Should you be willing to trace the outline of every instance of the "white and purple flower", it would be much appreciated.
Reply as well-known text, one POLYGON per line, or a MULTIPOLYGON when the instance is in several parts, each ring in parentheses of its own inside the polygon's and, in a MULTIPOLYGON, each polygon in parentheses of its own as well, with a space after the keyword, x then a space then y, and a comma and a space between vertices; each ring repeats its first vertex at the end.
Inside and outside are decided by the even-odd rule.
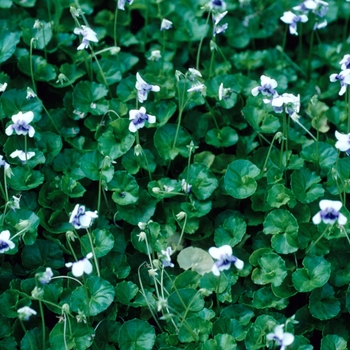
POLYGON ((171 247, 167 247, 166 250, 162 250, 161 253, 161 255, 163 267, 174 267, 174 265, 171 261, 171 256, 173 252, 172 251, 171 247))
POLYGON ((25 306, 17 310, 19 319, 21 320, 25 320, 25 321, 29 320, 29 319, 32 315, 36 315, 37 313, 36 311, 27 306, 25 306))
POLYGON ((98 218, 97 211, 92 212, 85 210, 85 206, 77 204, 71 214, 69 222, 70 223, 77 229, 85 228, 89 228, 92 224, 93 219, 98 218))
POLYGON ((3 253, 15 247, 15 245, 10 239, 10 232, 7 230, 0 232, 0 253, 3 253))
POLYGON ((342 134, 337 131, 335 131, 335 135, 338 141, 336 142, 335 147, 338 149, 343 152, 346 152, 347 155, 350 155, 350 133, 348 134, 342 134))
POLYGON ((10 155, 11 158, 15 158, 17 157, 23 162, 30 159, 34 156, 35 156, 35 152, 25 152, 21 150, 17 150, 13 152, 10 155))
POLYGON ((286 11, 288 12, 284 12, 283 16, 280 18, 284 23, 289 24, 289 28, 290 34, 294 35, 298 35, 297 28, 297 23, 299 22, 304 23, 308 21, 308 17, 305 15, 297 15, 290 11, 286 11))
POLYGON ((256 86, 258 87, 253 88, 251 92, 253 96, 257 96, 261 92, 264 96, 273 97, 278 95, 275 89, 276 88, 278 84, 277 84, 276 80, 270 78, 264 75, 262 75, 260 79, 261 82, 261 86, 256 86))
POLYGON ((211 10, 220 11, 225 11, 226 7, 226 3, 222 0, 211 0, 208 4, 208 5, 211 10))
POLYGON ((77 50, 80 50, 87 49, 89 46, 90 41, 94 42, 98 42, 97 35, 92 29, 84 25, 82 25, 81 28, 75 28, 74 30, 74 34, 83 36, 82 43, 78 46, 77 50))
POLYGON ((294 336, 293 334, 288 332, 284 332, 283 327, 284 329, 284 325, 278 325, 274 328, 274 332, 270 333, 266 335, 266 339, 270 341, 275 341, 280 346, 280 350, 283 350, 288 346, 292 344, 294 340, 294 336))
POLYGON ((164 18, 163 17, 161 24, 160 30, 162 31, 164 30, 168 30, 172 28, 173 23, 171 21, 164 18))
POLYGON ((341 64, 341 69, 344 70, 350 69, 350 56, 349 54, 345 54, 347 55, 344 55, 343 59, 338 63, 341 64))
POLYGON ((160 91, 160 87, 156 85, 152 85, 145 82, 142 78, 138 72, 137 71, 136 78, 136 84, 135 86, 138 92, 138 99, 140 103, 143 103, 147 99, 149 91, 158 92, 160 91))
POLYGON ((125 5, 127 2, 130 6, 133 2, 133 0, 118 0, 118 9, 121 10, 125 10, 125 5))
POLYGON ((244 262, 236 257, 232 255, 232 250, 231 246, 227 245, 224 245, 219 248, 213 247, 212 246, 209 250, 209 254, 215 259, 217 259, 212 268, 212 271, 214 275, 219 276, 221 271, 230 269, 232 262, 236 267, 237 269, 241 270, 244 266, 244 262))
POLYGON ((344 69, 346 70, 342 70, 339 74, 331 74, 330 77, 330 81, 333 82, 339 81, 341 86, 341 88, 339 92, 339 95, 343 95, 346 91, 347 87, 350 83, 350 69, 344 69))
POLYGON ((129 125, 129 131, 134 132, 135 132, 139 129, 144 127, 146 121, 151 124, 155 123, 156 121, 156 117, 152 115, 146 114, 146 110, 143 106, 138 110, 130 110, 129 113, 129 120, 132 120, 131 121, 129 125))
POLYGON ((34 113, 31 111, 24 113, 23 114, 21 111, 17 114, 12 116, 12 120, 14 124, 9 125, 6 129, 5 132, 8 136, 12 135, 14 131, 15 131, 17 135, 27 135, 27 133, 29 137, 33 137, 35 133, 35 129, 30 125, 29 124, 34 118, 34 113))
POLYGON ((71 262, 65 264, 65 266, 69 268, 71 267, 72 269, 72 274, 76 277, 80 277, 85 273, 90 275, 93 269, 91 262, 88 260, 92 258, 93 255, 90 251, 90 253, 88 253, 86 257, 78 261, 73 263, 71 262))
POLYGON ((339 201, 325 200, 321 200, 319 204, 321 210, 317 214, 313 216, 312 220, 314 224, 318 224, 322 221, 326 224, 334 224, 337 220, 340 225, 345 225, 347 221, 347 219, 344 215, 340 213, 340 210, 343 204, 339 201))

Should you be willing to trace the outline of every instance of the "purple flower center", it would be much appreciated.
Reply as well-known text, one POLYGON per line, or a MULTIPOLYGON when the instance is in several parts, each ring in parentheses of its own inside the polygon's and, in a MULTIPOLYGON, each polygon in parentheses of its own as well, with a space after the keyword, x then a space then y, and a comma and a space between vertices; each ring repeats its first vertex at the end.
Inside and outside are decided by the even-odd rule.
POLYGON ((147 122, 149 118, 147 114, 144 114, 139 112, 139 113, 136 114, 134 120, 133 118, 132 122, 134 125, 143 124, 147 119, 147 122))
POLYGON ((9 248, 9 244, 7 242, 0 240, 0 251, 4 250, 5 249, 9 248))
POLYGON ((271 96, 272 94, 272 96, 276 94, 276 90, 274 90, 270 84, 266 84, 264 85, 259 87, 258 90, 259 91, 264 95, 271 96))
POLYGON ((322 219, 333 221, 335 221, 337 220, 339 216, 339 212, 332 208, 327 208, 327 209, 323 211, 322 210, 320 214, 322 219))
POLYGON ((18 133, 28 133, 30 128, 30 126, 23 120, 19 120, 12 126, 14 130, 18 133))

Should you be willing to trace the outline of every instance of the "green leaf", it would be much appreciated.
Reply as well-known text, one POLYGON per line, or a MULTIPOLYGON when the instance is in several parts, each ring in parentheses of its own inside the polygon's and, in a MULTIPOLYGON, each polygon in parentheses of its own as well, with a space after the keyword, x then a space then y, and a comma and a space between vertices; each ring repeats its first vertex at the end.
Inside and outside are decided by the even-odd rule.
MULTIPOLYGON (((215 176, 210 169, 205 166, 201 164, 191 164, 189 169, 188 184, 192 185, 191 192, 195 194, 197 198, 201 200, 205 200, 209 198, 217 187, 218 186, 218 182, 215 176)), ((179 178, 187 180, 188 168, 184 168, 186 169, 180 174, 179 178)))
POLYGON ((292 280, 295 288, 300 292, 308 292, 320 287, 326 284, 329 279, 331 271, 331 264, 322 257, 316 256, 308 256, 304 258, 303 263, 304 268, 298 268, 292 275, 292 280))
POLYGON ((66 324, 63 322, 57 322, 50 333, 49 338, 50 345, 52 350, 66 350, 75 349, 84 350, 89 348, 93 342, 93 337, 95 333, 94 329, 83 322, 78 323, 75 318, 69 319, 70 327, 66 327, 66 324))
POLYGON ((108 184, 108 189, 113 191, 112 200, 116 203, 120 205, 128 205, 137 202, 139 194, 139 186, 133 176, 129 174, 125 171, 117 171, 114 175, 112 180, 108 184))
POLYGON ((253 293, 253 302, 252 304, 255 308, 260 309, 277 308, 275 309, 281 310, 287 307, 288 305, 288 299, 286 299, 280 298, 275 296, 270 287, 269 285, 258 290, 253 293))
POLYGON ((125 205, 122 206, 118 205, 118 213, 122 219, 133 225, 137 225, 140 222, 147 222, 153 215, 155 211, 157 201, 153 198, 145 191, 141 191, 139 195, 139 200, 135 204, 125 205))
POLYGON ((212 202, 208 200, 206 201, 201 201, 194 199, 190 198, 190 202, 181 203, 181 209, 187 214, 189 218, 194 217, 202 217, 206 215, 211 211, 212 207, 212 202))
POLYGON ((39 225, 40 221, 39 217, 32 212, 28 210, 24 209, 18 209, 15 211, 10 211, 6 216, 6 221, 10 226, 18 229, 18 231, 23 231, 21 237, 26 245, 30 245, 34 243, 38 234, 37 229, 39 225), (25 226, 22 224, 25 220, 25 226))
POLYGON ((33 269, 37 268, 41 266, 48 266, 53 269, 57 269, 63 267, 65 262, 63 256, 63 252, 57 244, 51 241, 39 239, 37 239, 34 244, 26 246, 24 248, 21 255, 23 263, 23 265, 29 269, 33 269))
POLYGON ((182 191, 182 187, 180 182, 169 178, 161 178, 160 180, 156 181, 152 181, 148 183, 148 189, 150 194, 156 198, 161 199, 166 198, 170 198, 174 196, 177 196, 182 191))
POLYGON ((252 274, 252 278, 253 282, 257 284, 264 285, 270 283, 274 286, 280 286, 287 275, 287 271, 286 267, 285 262, 280 256, 274 253, 270 253, 262 255, 258 261, 260 267, 253 270, 252 274))
POLYGON ((325 321, 337 316, 341 309, 341 305, 339 300, 334 296, 335 293, 333 288, 330 284, 326 283, 322 288, 318 288, 312 291, 309 300, 309 309, 312 316, 320 320, 325 321))
POLYGON ((347 342, 345 339, 335 334, 328 334, 321 339, 321 350, 344 350, 348 349, 347 342))
POLYGON ((18 317, 18 313, 17 311, 19 307, 18 306, 19 296, 17 292, 12 290, 8 290, 6 291, 0 295, 0 302, 1 302, 3 306, 0 310, 1 315, 7 318, 16 318, 18 317))
POLYGON ((72 310, 76 312, 83 311, 86 315, 95 316, 104 311, 110 306, 114 299, 115 291, 112 285, 107 281, 97 276, 90 276, 86 281, 85 286, 76 288, 71 295, 71 300, 70 305, 72 310), (88 302, 87 299, 86 292, 89 296, 88 302))
MULTIPOLYGON (((112 233, 105 229, 96 229, 91 232, 92 241, 95 251, 97 258, 103 257, 109 253, 113 249, 114 245, 114 237, 112 233)), ((85 256, 91 251, 91 247, 89 238, 87 234, 81 237, 82 248, 81 250, 83 255, 85 256)))
POLYGON ((310 162, 319 163, 322 170, 328 172, 335 164, 338 157, 338 154, 335 148, 327 143, 322 142, 318 142, 318 150, 316 147, 316 142, 310 145, 305 147, 301 152, 301 157, 310 162))
POLYGON ((276 184, 268 191, 268 195, 267 200, 270 206, 272 207, 279 208, 280 206, 288 204, 288 206, 293 208, 296 204, 295 196, 291 190, 287 189, 284 185, 280 184, 276 184))
POLYGON ((242 241, 242 239, 246 232, 247 226, 244 220, 239 217, 232 216, 225 220, 223 224, 216 229, 215 230, 214 239, 216 246, 229 245, 233 247, 242 241))
POLYGON ((17 191, 23 191, 35 188, 41 185, 44 181, 44 176, 38 171, 20 167, 12 168, 11 169, 13 173, 13 176, 7 180, 9 187, 17 191))
POLYGON ((101 136, 98 140, 98 148, 101 153, 105 156, 109 156, 113 160, 120 157, 125 154, 130 150, 133 145, 135 141, 135 135, 128 130, 130 121, 124 118, 125 119, 117 119, 110 123, 109 127, 101 136))
POLYGON ((248 325, 250 321, 254 316, 254 312, 248 307, 244 305, 238 304, 234 304, 236 305, 230 305, 221 311, 220 317, 234 318, 235 319, 243 326, 244 326, 248 325))
POLYGON ((177 127, 177 125, 171 124, 167 124, 158 128, 154 135, 154 144, 160 156, 161 157, 166 160, 172 160, 179 154, 184 157, 188 157, 188 148, 185 146, 189 145, 192 139, 190 135, 186 130, 181 127, 179 128, 175 144, 174 143, 177 127))
POLYGON ((238 135, 236 131, 230 127, 226 126, 221 129, 212 129, 207 132, 205 139, 206 143, 213 146, 218 148, 223 147, 228 147, 232 146, 236 144, 238 140, 238 135))
POLYGON ((2 63, 9 59, 12 56, 16 49, 16 45, 19 43, 20 39, 20 32, 11 32, 7 30, 4 26, 0 36, 0 63, 2 63))
MULTIPOLYGON (((20 349, 23 350, 31 350, 43 348, 43 342, 42 329, 37 327, 35 328, 27 331, 22 339, 20 343, 20 349)), ((50 344, 46 343, 45 346, 46 347, 50 344)), ((46 339, 47 343, 49 341, 46 339)))
POLYGON ((197 313, 203 309, 204 305, 204 301, 203 296, 194 289, 190 288, 186 288, 182 289, 179 289, 170 294, 168 298, 168 304, 170 309, 177 313, 181 315, 195 313, 197 313))
POLYGON ((284 233, 291 234, 297 233, 298 229, 298 223, 296 219, 289 211, 281 209, 275 209, 266 216, 264 223, 264 227, 263 232, 266 234, 270 234, 275 235, 280 233, 284 233))
POLYGON ((242 199, 249 197, 255 192, 257 188, 257 182, 253 179, 259 175, 260 171, 254 164, 247 160, 235 160, 229 165, 225 174, 224 179, 225 188, 229 195, 235 198, 242 199))
POLYGON ((182 269, 186 270, 190 269, 202 275, 211 271, 214 262, 208 252, 200 248, 194 247, 188 247, 181 250, 177 258, 177 262, 182 269))
POLYGON ((116 297, 118 301, 119 302, 125 305, 132 305, 131 301, 137 294, 139 290, 139 289, 136 284, 130 281, 124 281, 122 282, 117 284, 115 288, 116 292, 116 297))
POLYGON ((81 169, 84 173, 86 177, 92 180, 96 181, 100 179, 100 171, 102 164, 103 158, 99 152, 97 151, 94 151, 86 153, 81 157, 81 169))
POLYGON ((321 184, 319 184, 321 177, 317 176, 315 172, 311 172, 308 168, 302 168, 302 169, 294 171, 291 176, 291 187, 293 191, 296 198, 301 202, 306 204, 314 201, 324 195, 324 190, 321 184))
POLYGON ((137 319, 135 319, 124 322, 120 329, 118 340, 119 350, 152 350, 156 340, 156 336, 154 328, 150 326, 147 322, 137 319))
POLYGON ((210 332, 211 334, 212 324, 209 320, 205 320, 200 317, 196 316, 195 317, 187 318, 185 323, 183 323, 179 330, 179 335, 178 333, 179 340, 183 343, 190 343, 194 341, 204 341, 208 339, 210 332), (194 334, 193 330, 196 330, 194 334))
POLYGON ((242 112, 244 116, 248 123, 252 126, 254 130, 260 133, 275 133, 280 127, 280 123, 278 118, 270 114, 266 113, 266 111, 257 107, 251 106, 247 106, 243 108, 242 112))
POLYGON ((239 340, 240 341, 244 339, 246 335, 246 332, 242 326, 237 320, 230 317, 230 318, 221 317, 214 323, 213 328, 213 335, 224 334, 230 334, 235 340, 239 340))
POLYGON ((52 38, 52 27, 51 23, 46 22, 42 20, 40 20, 39 28, 35 27, 36 21, 32 18, 25 18, 20 24, 22 31, 22 37, 24 42, 30 47, 32 38, 35 38, 36 40, 34 44, 35 49, 39 49, 41 50, 45 48, 52 38))
MULTIPOLYGON (((43 57, 34 55, 32 57, 32 63, 34 75, 34 79, 38 81, 43 81, 45 82, 56 79, 57 76, 55 66, 48 63, 43 57)), ((29 76, 31 76, 30 63, 30 55, 22 55, 18 60, 18 68, 24 73, 29 76)))
POLYGON ((75 110, 85 113, 90 113, 93 115, 101 115, 107 112, 108 108, 108 102, 103 98, 108 94, 108 90, 104 85, 93 82, 86 81, 82 81, 77 84, 74 89, 73 94, 73 105, 75 110))

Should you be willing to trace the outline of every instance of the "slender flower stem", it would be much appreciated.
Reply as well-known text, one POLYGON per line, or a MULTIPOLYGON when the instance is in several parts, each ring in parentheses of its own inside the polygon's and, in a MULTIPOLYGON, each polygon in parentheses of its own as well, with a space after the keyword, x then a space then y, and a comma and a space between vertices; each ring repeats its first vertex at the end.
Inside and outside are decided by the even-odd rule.
POLYGON ((265 168, 267 172, 266 166, 271 152, 275 139, 276 141, 277 136, 275 136, 279 133, 277 133, 273 138, 268 151, 264 164, 262 168, 262 171, 265 172, 265 168))
POLYGON ((111 98, 113 97, 109 86, 104 73, 97 57, 93 50, 91 45, 89 45, 92 55, 97 65, 100 72, 102 78, 107 89, 108 89, 109 95, 111 98))
POLYGON ((180 246, 184 233, 187 222, 187 217, 188 219, 187 213, 184 218, 184 221, 181 233, 177 244, 174 250, 174 252, 177 251, 179 246, 180 246))
POLYGON ((93 254, 94 260, 95 265, 98 277, 100 277, 100 271, 98 262, 96 254, 93 243, 91 234, 89 230, 90 229, 86 229, 90 243, 91 249, 93 254))
MULTIPOLYGON (((201 50, 205 36, 206 36, 206 31, 204 31, 204 33, 200 41, 198 48, 196 60, 196 70, 199 70, 199 65, 201 50)), ((207 19, 206 18, 205 28, 208 25, 211 13, 211 9, 210 11, 209 9, 207 19)))
POLYGON ((33 50, 34 42, 37 41, 37 38, 31 38, 30 45, 30 53, 29 58, 30 70, 32 83, 33 87, 33 92, 34 90, 35 94, 37 93, 35 81, 34 75, 33 64, 33 50))
POLYGON ((73 280, 82 286, 84 285, 77 279, 73 277, 69 276, 65 276, 61 275, 63 276, 56 276, 51 278, 51 280, 58 279, 60 278, 73 280))
POLYGON ((117 47, 117 27, 118 11, 118 2, 116 2, 116 7, 114 19, 114 46, 117 47))
POLYGON ((307 81, 311 80, 310 79, 311 73, 311 67, 312 57, 314 42, 315 30, 312 30, 311 32, 310 45, 308 57, 307 75, 307 81))
POLYGON ((39 300, 39 306, 41 318, 42 324, 42 349, 45 350, 46 348, 45 343, 46 345, 46 334, 45 321, 43 307, 42 302, 43 301, 39 300))
POLYGON ((218 312, 220 315, 220 308, 221 310, 220 306, 219 295, 220 287, 221 275, 220 273, 218 280, 216 288, 216 297, 217 307, 219 312, 218 312))
POLYGON ((152 316, 161 332, 163 332, 163 330, 154 312, 153 313, 153 309, 147 297, 147 295, 144 289, 144 288, 140 273, 140 269, 145 263, 145 262, 141 264, 138 269, 138 277, 141 290, 143 297, 144 297, 147 304, 148 308, 150 311, 152 316))
POLYGON ((330 226, 327 226, 323 233, 322 233, 306 251, 305 254, 308 254, 316 245, 324 236, 329 229, 329 232, 332 228, 334 224, 330 226))

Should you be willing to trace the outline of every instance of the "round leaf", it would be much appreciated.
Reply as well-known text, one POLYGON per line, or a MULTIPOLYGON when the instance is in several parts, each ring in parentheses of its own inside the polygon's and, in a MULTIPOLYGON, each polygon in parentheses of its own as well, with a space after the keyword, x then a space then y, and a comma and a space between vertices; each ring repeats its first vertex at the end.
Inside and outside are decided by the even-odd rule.
POLYGON ((228 167, 224 177, 224 182, 226 191, 234 198, 242 199, 246 198, 250 196, 255 192, 257 188, 257 182, 253 179, 259 175, 260 171, 254 164, 247 160, 236 160, 231 163, 228 167))

